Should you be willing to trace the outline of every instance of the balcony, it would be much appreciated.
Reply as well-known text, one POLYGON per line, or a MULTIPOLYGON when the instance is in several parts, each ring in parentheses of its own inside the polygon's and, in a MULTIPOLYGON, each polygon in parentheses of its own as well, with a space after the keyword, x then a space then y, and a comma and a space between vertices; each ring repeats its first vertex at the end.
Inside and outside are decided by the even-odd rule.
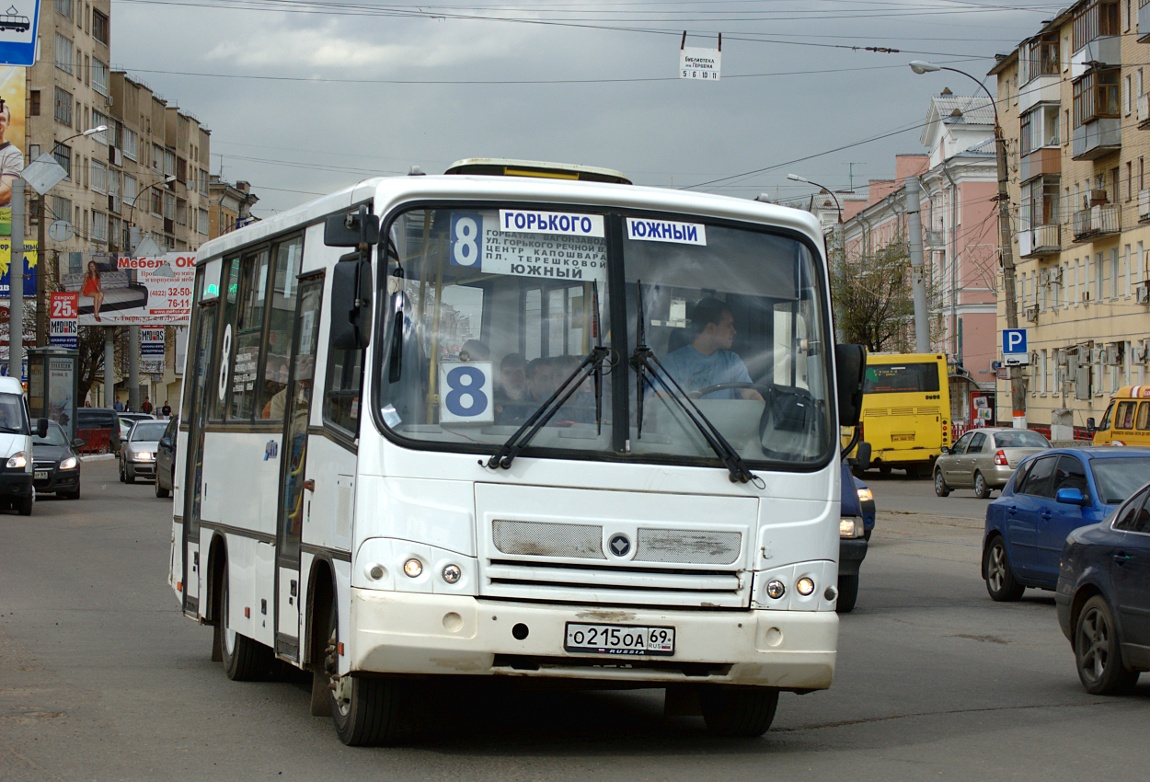
POLYGON ((1144 43, 1150 42, 1150 5, 1139 3, 1137 26, 1138 37, 1137 42, 1144 43))
POLYGON ((1136 100, 1136 117, 1139 129, 1145 129, 1150 128, 1150 95, 1143 94, 1138 96, 1136 100))
POLYGON ((1072 150, 1072 156, 1074 160, 1095 160, 1117 152, 1121 149, 1121 122, 1119 118, 1109 117, 1096 119, 1073 129, 1072 150))
POLYGON ((1018 234, 1019 254, 1021 258, 1056 255, 1061 252, 1061 224, 1048 224, 1038 226, 1022 231, 1018 234))
POLYGON ((1139 223, 1150 223, 1150 189, 1144 189, 1139 191, 1138 200, 1138 219, 1139 223))
POLYGON ((1110 204, 1103 204, 1073 213, 1073 241, 1078 242, 1091 241, 1099 237, 1120 233, 1120 209, 1118 205, 1110 204))

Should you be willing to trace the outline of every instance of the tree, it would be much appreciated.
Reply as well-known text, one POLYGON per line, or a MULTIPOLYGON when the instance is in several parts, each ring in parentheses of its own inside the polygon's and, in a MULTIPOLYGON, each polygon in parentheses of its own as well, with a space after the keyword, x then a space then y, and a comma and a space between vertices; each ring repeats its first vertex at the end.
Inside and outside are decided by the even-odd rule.
MULTIPOLYGON (((869 352, 913 352, 915 344, 913 286, 908 246, 904 238, 897 237, 887 245, 856 259, 849 259, 838 249, 831 254, 831 273, 832 301, 839 338, 842 342, 864 344, 869 352)), ((932 341, 938 330, 938 323, 930 323, 932 341)), ((933 301, 932 284, 928 281, 928 300, 933 301)))
MULTIPOLYGON (((113 338, 120 367, 116 368, 121 376, 126 376, 123 365, 128 352, 128 327, 79 327, 78 354, 78 398, 82 400, 87 399, 90 389, 99 376, 106 377, 105 390, 105 399, 110 399, 116 372, 106 373, 104 369, 104 357, 106 334, 108 328, 113 329, 113 338)), ((106 406, 111 406, 109 401, 106 406)))

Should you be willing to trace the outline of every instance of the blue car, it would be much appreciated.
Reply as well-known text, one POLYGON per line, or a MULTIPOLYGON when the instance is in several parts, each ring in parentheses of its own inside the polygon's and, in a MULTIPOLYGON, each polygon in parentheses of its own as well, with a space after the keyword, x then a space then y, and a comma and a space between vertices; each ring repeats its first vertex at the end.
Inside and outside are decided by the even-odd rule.
POLYGON ((1063 549, 1056 593, 1057 613, 1062 630, 1071 643, 1080 682, 1090 694, 1125 694, 1133 690, 1140 672, 1150 670, 1150 483, 1140 489, 1105 522, 1080 528, 1070 534, 1063 549))
POLYGON ((850 613, 856 605, 859 585, 859 573, 861 564, 866 555, 872 530, 875 524, 876 510, 872 492, 861 480, 854 476, 848 464, 844 461, 842 475, 842 485, 838 590, 836 609, 837 613, 850 613))
POLYGON ((982 573, 990 597, 996 601, 1016 601, 1028 586, 1052 591, 1057 585, 1060 559, 1067 536, 1075 529, 1103 521, 1150 478, 1150 448, 1107 447, 1046 449, 1023 460, 1000 497, 989 503, 986 513, 983 544, 982 573))

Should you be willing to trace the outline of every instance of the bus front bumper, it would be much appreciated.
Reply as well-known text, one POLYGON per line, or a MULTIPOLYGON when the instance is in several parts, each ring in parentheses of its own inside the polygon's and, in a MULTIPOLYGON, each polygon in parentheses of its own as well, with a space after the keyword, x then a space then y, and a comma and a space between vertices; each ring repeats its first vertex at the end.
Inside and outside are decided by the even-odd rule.
POLYGON ((489 601, 476 598, 351 589, 351 630, 347 646, 349 671, 404 674, 500 675, 591 680, 618 684, 650 682, 654 685, 689 682, 760 686, 802 691, 828 688, 833 678, 839 621, 834 611, 671 611, 489 601), (564 647, 567 623, 619 625, 625 627, 674 627, 675 645, 673 656, 620 656, 568 652, 564 647))

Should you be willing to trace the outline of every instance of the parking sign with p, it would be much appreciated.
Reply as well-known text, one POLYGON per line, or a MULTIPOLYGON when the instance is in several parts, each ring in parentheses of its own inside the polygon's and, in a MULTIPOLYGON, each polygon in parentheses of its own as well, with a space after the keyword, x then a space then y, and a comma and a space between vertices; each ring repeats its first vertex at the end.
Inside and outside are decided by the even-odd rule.
POLYGON ((1003 329, 1002 334, 1002 345, 1003 363, 1007 366, 1022 366, 1029 365, 1030 359, 1027 343, 1026 329, 1003 329))

